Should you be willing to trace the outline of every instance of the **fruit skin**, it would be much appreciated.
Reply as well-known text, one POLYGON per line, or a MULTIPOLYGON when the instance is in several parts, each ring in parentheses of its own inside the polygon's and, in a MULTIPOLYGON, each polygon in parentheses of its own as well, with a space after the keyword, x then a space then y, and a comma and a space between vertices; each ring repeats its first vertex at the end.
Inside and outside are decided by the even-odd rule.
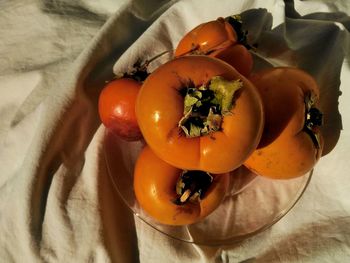
POLYGON ((106 85, 99 96, 98 109, 100 118, 104 126, 123 139, 129 141, 133 141, 141 139, 142 135, 138 125, 135 110, 135 106, 137 97, 142 84, 139 82, 130 78, 122 78, 113 80, 106 85))
POLYGON ((139 125, 146 142, 159 157, 170 164, 184 170, 200 170, 212 173, 225 173, 233 170, 241 165, 255 149, 259 143, 263 128, 263 108, 261 99, 255 87, 232 67, 221 60, 205 56, 184 56, 173 60, 161 66, 148 77, 141 88, 136 105, 136 113, 139 125), (239 91, 233 107, 230 114, 223 117, 222 129, 209 135, 192 138, 186 138, 177 125, 183 115, 184 103, 180 91, 189 79, 197 86, 208 82, 214 76, 221 76, 228 80, 241 79, 243 86, 239 91))
POLYGON ((259 91, 263 100, 265 111, 265 126, 261 141, 255 152, 245 161, 244 165, 259 175, 276 179, 285 179, 292 178, 304 175, 312 169, 319 159, 321 155, 323 147, 323 138, 319 129, 315 127, 314 132, 320 137, 320 147, 317 148, 309 134, 303 130, 305 119, 305 97, 311 92, 318 102, 319 96, 319 89, 317 84, 313 78, 305 72, 299 69, 284 67, 279 67, 261 71, 251 77, 251 81, 255 84, 259 91))
POLYGON ((246 47, 240 44, 236 44, 228 47, 224 49, 221 49, 217 50, 210 54, 210 56, 215 57, 224 61, 234 67, 238 72, 246 77, 250 77, 249 76, 252 71, 253 67, 253 58, 251 54, 246 47))
POLYGON ((232 66, 243 75, 247 77, 251 73, 253 65, 253 59, 251 54, 246 47, 237 42, 237 34, 231 25, 221 17, 216 20, 210 21, 199 25, 187 33, 179 42, 175 50, 175 57, 178 57, 186 55, 207 55, 218 58, 226 62, 232 66))
POLYGON ((220 17, 218 19, 200 24, 190 31, 179 41, 178 45, 175 50, 175 57, 186 55, 192 52, 196 52, 196 54, 206 54, 211 51, 221 48, 227 47, 237 43, 237 35, 235 31, 232 27, 224 18, 220 17))
POLYGON ((174 202, 178 196, 176 193, 176 182, 182 171, 170 165, 158 158, 147 145, 141 152, 135 166, 134 177, 134 191, 137 199, 141 207, 152 217, 157 221, 163 224, 172 225, 185 225, 194 223, 200 221, 214 211, 220 205, 226 194, 229 184, 229 174, 213 175, 214 179, 211 185, 205 194, 203 199, 196 203, 187 202, 181 205, 176 205, 174 202))

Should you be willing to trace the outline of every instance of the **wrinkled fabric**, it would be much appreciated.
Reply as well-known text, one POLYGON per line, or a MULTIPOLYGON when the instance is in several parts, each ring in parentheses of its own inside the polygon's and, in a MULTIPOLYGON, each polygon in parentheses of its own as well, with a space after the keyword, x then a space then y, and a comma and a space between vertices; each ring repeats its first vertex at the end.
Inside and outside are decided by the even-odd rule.
POLYGON ((348 156, 350 152, 350 91, 349 51, 350 7, 348 1, 304 1, 278 0, 214 1, 204 0, 168 1, 113 1, 109 0, 91 1, 23 1, 0 1, 0 248, 0 257, 2 262, 165 262, 259 262, 346 262, 350 260, 350 189, 348 156), (315 168, 311 182, 302 197, 292 210, 271 228, 238 244, 210 247, 177 241, 155 230, 133 215, 123 202, 110 181, 104 157, 103 142, 105 131, 98 118, 97 106, 98 96, 106 81, 129 68, 139 58, 149 58, 165 50, 173 49, 184 34, 199 23, 238 13, 242 13, 242 19, 248 30, 251 43, 257 44, 257 54, 275 66, 296 66, 310 73, 317 81, 321 90, 321 107, 327 120, 322 128, 326 138, 324 155, 315 168))

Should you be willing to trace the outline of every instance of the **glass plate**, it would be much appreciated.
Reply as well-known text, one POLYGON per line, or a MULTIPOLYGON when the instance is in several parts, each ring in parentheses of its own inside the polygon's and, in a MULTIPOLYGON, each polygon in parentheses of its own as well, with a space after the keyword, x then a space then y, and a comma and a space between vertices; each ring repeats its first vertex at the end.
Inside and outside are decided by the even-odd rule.
POLYGON ((245 168, 241 167, 232 173, 229 193, 225 198, 223 203, 211 214, 202 221, 191 225, 183 226, 169 226, 160 224, 147 215, 138 204, 133 189, 133 170, 138 155, 145 143, 141 141, 137 142, 127 142, 120 139, 106 129, 104 140, 104 152, 109 174, 114 187, 126 204, 136 216, 149 225, 164 234, 176 239, 186 242, 207 245, 223 245, 230 244, 241 241, 258 233, 270 227, 285 215, 296 203, 300 198, 305 190, 312 176, 312 172, 298 178, 286 180, 274 180, 261 177, 256 175, 245 168))

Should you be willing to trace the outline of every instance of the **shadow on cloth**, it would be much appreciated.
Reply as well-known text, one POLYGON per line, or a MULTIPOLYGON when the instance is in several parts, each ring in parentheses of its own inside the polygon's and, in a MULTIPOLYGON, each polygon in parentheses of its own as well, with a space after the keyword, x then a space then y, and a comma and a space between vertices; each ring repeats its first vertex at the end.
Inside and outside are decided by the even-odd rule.
POLYGON ((304 227, 298 229, 278 242, 276 242, 277 246, 271 248, 257 257, 254 262, 275 262, 276 260, 281 261, 294 261, 302 262, 310 260, 315 260, 324 258, 323 255, 327 256, 328 259, 331 259, 332 255, 337 255, 339 250, 343 255, 345 250, 348 255, 350 252, 346 244, 350 241, 344 239, 349 239, 350 233, 350 217, 340 217, 329 220, 325 220, 314 224, 312 223, 302 226, 304 227))
MULTIPOLYGON (((106 164, 105 156, 102 152, 99 156, 99 166, 100 168, 98 176, 98 198, 101 205, 101 210, 102 228, 105 245, 113 262, 138 262, 138 251, 136 231, 133 215, 131 211, 126 205, 117 192, 110 177, 108 168, 106 164)), ((112 148, 113 159, 115 159, 115 164, 119 163, 121 156, 118 148, 112 148)), ((124 165, 117 165, 122 168, 123 170, 124 165)), ((125 175, 121 172, 122 176, 125 175)))
POLYGON ((332 256, 342 254, 350 254, 350 251, 347 245, 349 241, 350 231, 350 216, 343 217, 331 218, 313 223, 303 224, 300 228, 296 229, 291 233, 285 234, 281 237, 275 236, 271 240, 271 230, 262 233, 257 236, 235 245, 222 247, 221 257, 218 257, 216 262, 259 263, 272 262, 301 262, 316 261, 321 259, 325 262, 337 259, 332 256), (251 250, 251 244, 259 244, 255 249, 251 250), (249 255, 248 258, 242 258, 242 255, 249 255))
MULTIPOLYGON (((113 77, 112 65, 119 57, 152 23, 159 15, 171 5, 172 1, 155 1, 144 10, 142 1, 133 1, 131 6, 127 4, 107 22, 96 37, 80 55, 74 63, 70 63, 64 71, 59 72, 61 79, 53 84, 54 88, 42 101, 36 103, 32 110, 40 106, 44 109, 45 117, 40 123, 35 142, 41 150, 36 152, 36 156, 30 156, 37 161, 33 165, 33 175, 30 180, 29 199, 29 209, 25 211, 31 240, 27 242, 37 251, 42 250, 45 236, 44 222, 46 217, 51 215, 47 212, 58 207, 65 207, 72 190, 77 184, 81 170, 84 166, 84 158, 86 151, 100 124, 97 109, 98 96, 104 85, 105 81, 113 77), (63 203, 52 205, 48 200, 54 193, 56 187, 52 187, 57 181, 57 173, 60 169, 68 169, 67 177, 61 185, 63 203)), ((112 258, 117 262, 134 262, 138 255, 132 248, 129 253, 126 247, 135 244, 135 228, 133 224, 133 218, 127 216, 121 200, 113 193, 105 170, 102 169, 98 179, 98 196, 101 208, 106 247, 112 258), (116 255, 116 250, 123 252, 123 255, 116 255)), ((19 113, 11 125, 17 125, 25 116, 19 113)), ((51 255, 55 259, 57 253, 52 249, 51 255)), ((106 167, 103 161, 99 160, 100 167, 106 167)), ((65 217, 67 210, 61 212, 60 216, 65 217)), ((67 228, 71 230, 70 221, 68 221, 67 228)), ((33 103, 28 100, 23 105, 33 103)), ((78 11, 73 8, 72 13, 78 11)), ((69 246, 68 243, 61 246, 69 246)))

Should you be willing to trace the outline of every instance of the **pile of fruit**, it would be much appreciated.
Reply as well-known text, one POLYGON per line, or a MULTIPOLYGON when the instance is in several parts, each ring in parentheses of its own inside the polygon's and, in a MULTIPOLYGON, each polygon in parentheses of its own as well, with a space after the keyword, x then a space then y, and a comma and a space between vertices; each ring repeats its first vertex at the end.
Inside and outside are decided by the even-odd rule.
POLYGON ((110 81, 102 91, 99 98, 99 112, 102 123, 117 136, 129 141, 144 139, 145 145, 138 158, 134 171, 134 192, 141 207, 152 217, 163 224, 178 225, 192 224, 206 217, 218 207, 223 200, 228 189, 230 173, 243 165, 258 175, 276 179, 288 179, 304 175, 312 169, 321 156, 323 145, 323 139, 319 128, 322 123, 322 113, 318 110, 319 89, 314 79, 302 70, 288 67, 278 67, 252 72, 254 62, 247 41, 247 33, 242 28, 242 24, 239 15, 210 21, 199 25, 185 35, 178 44, 171 60, 161 65, 151 73, 147 72, 148 61, 136 64, 132 71, 110 81))

